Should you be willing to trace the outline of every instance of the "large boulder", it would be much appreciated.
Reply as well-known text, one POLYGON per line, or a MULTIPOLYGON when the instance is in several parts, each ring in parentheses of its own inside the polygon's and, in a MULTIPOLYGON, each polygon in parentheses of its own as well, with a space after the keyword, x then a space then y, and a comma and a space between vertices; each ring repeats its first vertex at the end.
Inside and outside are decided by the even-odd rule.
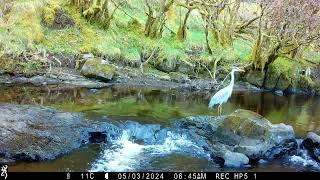
POLYGON ((84 144, 89 143, 104 142, 114 134, 118 134, 116 128, 108 124, 96 124, 85 119, 83 114, 77 113, 60 112, 50 108, 25 105, 0 104, 0 156, 0 163, 5 163, 17 161, 35 161, 52 160, 64 154, 68 153, 84 144), (113 131, 115 133, 109 133, 113 131))
POLYGON ((86 61, 81 70, 81 73, 86 77, 91 78, 95 78, 104 81, 109 81, 113 78, 116 71, 116 67, 115 66, 110 64, 106 61, 103 60, 99 58, 94 58, 86 61))
POLYGON ((211 116, 186 117, 175 121, 174 125, 180 128, 185 128, 194 131, 201 136, 205 136, 211 145, 212 157, 219 159, 224 159, 224 165, 244 165, 248 163, 245 156, 253 162, 257 161, 260 159, 270 159, 279 157, 283 155, 293 153, 297 148, 297 143, 295 139, 295 135, 292 127, 284 124, 271 124, 268 120, 253 112, 240 109, 229 115, 217 117, 211 116), (230 159, 232 157, 240 157, 238 158, 230 159))

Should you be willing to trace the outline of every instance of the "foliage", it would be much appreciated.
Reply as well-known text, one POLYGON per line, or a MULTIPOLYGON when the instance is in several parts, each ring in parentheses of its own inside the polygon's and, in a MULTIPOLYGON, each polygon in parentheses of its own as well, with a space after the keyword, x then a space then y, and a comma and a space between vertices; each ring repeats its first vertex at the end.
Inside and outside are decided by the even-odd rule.
POLYGON ((287 55, 294 59, 299 53, 302 50, 307 46, 320 38, 320 1, 314 0, 309 1, 299 0, 290 0, 286 1, 276 0, 270 0, 268 1, 259 1, 261 10, 260 15, 260 19, 256 41, 252 57, 253 62, 256 68, 260 68, 263 69, 274 61, 280 55, 287 55))

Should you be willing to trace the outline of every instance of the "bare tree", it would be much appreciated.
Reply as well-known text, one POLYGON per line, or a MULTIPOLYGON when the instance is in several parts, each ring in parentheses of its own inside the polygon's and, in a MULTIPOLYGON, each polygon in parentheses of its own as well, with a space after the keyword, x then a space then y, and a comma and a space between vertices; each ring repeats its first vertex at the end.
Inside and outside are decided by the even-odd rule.
POLYGON ((145 26, 145 35, 151 38, 161 37, 163 32, 166 20, 166 13, 167 13, 174 2, 174 0, 145 0, 145 4, 147 9, 146 13, 148 17, 145 26))
POLYGON ((259 1, 260 11, 259 23, 256 35, 256 40, 254 44, 252 55, 252 63, 254 67, 262 70, 269 67, 267 66, 275 61, 281 54, 289 57, 294 58, 299 54, 299 51, 304 49, 308 45, 320 39, 320 1, 316 0, 288 0, 284 1, 280 0, 273 0, 263 1, 259 1))
POLYGON ((179 28, 178 27, 177 38, 180 40, 185 40, 187 36, 187 30, 186 32, 187 26, 187 21, 190 16, 191 12, 196 8, 195 2, 192 0, 185 0, 183 1, 178 1, 177 3, 178 5, 187 9, 187 11, 182 21, 180 21, 179 28))
POLYGON ((80 10, 85 18, 89 21, 91 21, 95 20, 99 22, 107 29, 109 28, 114 16, 115 12, 127 3, 127 1, 125 0, 71 0, 71 3, 76 6, 80 8, 80 10))

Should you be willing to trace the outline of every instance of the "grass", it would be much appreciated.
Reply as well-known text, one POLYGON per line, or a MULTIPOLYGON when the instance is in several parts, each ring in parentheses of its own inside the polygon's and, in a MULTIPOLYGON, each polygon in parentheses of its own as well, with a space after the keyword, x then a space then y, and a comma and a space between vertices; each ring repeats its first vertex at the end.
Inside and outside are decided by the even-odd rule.
MULTIPOLYGON (((246 40, 238 39, 234 41, 232 47, 224 48, 214 44, 212 40, 210 41, 213 52, 212 56, 207 53, 203 28, 203 24, 200 14, 194 10, 188 20, 187 39, 182 42, 178 40, 171 31, 176 33, 179 27, 181 21, 180 14, 183 18, 187 9, 175 5, 173 10, 168 15, 168 21, 167 26, 164 30, 163 36, 159 39, 151 39, 145 36, 143 31, 147 16, 141 9, 141 0, 130 0, 130 6, 126 6, 121 10, 117 11, 111 24, 111 28, 107 30, 99 23, 89 22, 82 17, 78 9, 70 5, 67 0, 27 0, 21 1, 15 0, 12 10, 6 17, 6 21, 0 24, 0 45, 2 53, 13 54, 19 54, 31 51, 44 51, 56 54, 61 54, 71 56, 75 56, 86 53, 92 53, 96 56, 103 56, 130 66, 136 66, 142 52, 146 50, 149 54, 156 48, 161 49, 156 59, 153 60, 155 64, 167 60, 177 63, 181 61, 191 64, 196 65, 199 61, 211 68, 215 60, 222 55, 221 61, 219 61, 218 66, 228 72, 234 63, 248 63, 250 59, 251 49, 252 43, 246 40), (53 21, 55 11, 62 7, 74 21, 75 26, 63 29, 54 29, 50 25, 53 21), (10 27, 10 32, 5 30, 10 27)), ((253 16, 257 8, 253 3, 245 3, 241 11, 241 15, 246 15, 253 16)), ((287 68, 291 65, 285 60, 281 59, 274 63, 278 70, 289 72, 287 68)), ((305 58, 315 62, 319 62, 320 54, 312 50, 305 54, 305 58)), ((207 71, 202 68, 202 73, 208 75, 207 71)), ((35 66, 31 65, 26 66, 31 68, 35 66)))

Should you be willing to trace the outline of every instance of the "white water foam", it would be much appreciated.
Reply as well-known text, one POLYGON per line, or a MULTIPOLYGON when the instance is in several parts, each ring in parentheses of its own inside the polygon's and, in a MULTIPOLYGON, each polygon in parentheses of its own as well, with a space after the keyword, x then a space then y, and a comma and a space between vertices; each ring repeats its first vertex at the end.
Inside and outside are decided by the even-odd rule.
POLYGON ((204 150, 197 146, 183 135, 178 135, 170 132, 166 135, 168 135, 163 144, 147 145, 140 145, 130 141, 130 136, 128 131, 124 131, 122 137, 112 145, 113 146, 109 149, 104 150, 102 156, 92 164, 90 171, 94 172, 105 171, 111 172, 114 171, 132 171, 139 167, 142 163, 146 163, 150 156, 156 156, 169 154, 173 152, 191 152, 199 154, 203 154, 209 158, 209 154, 206 154, 204 150))
POLYGON ((301 154, 300 152, 301 155, 294 155, 290 157, 289 156, 289 161, 295 164, 304 166, 305 167, 311 167, 315 169, 320 170, 320 166, 319 163, 318 163, 309 156, 306 150, 300 150, 301 154))

